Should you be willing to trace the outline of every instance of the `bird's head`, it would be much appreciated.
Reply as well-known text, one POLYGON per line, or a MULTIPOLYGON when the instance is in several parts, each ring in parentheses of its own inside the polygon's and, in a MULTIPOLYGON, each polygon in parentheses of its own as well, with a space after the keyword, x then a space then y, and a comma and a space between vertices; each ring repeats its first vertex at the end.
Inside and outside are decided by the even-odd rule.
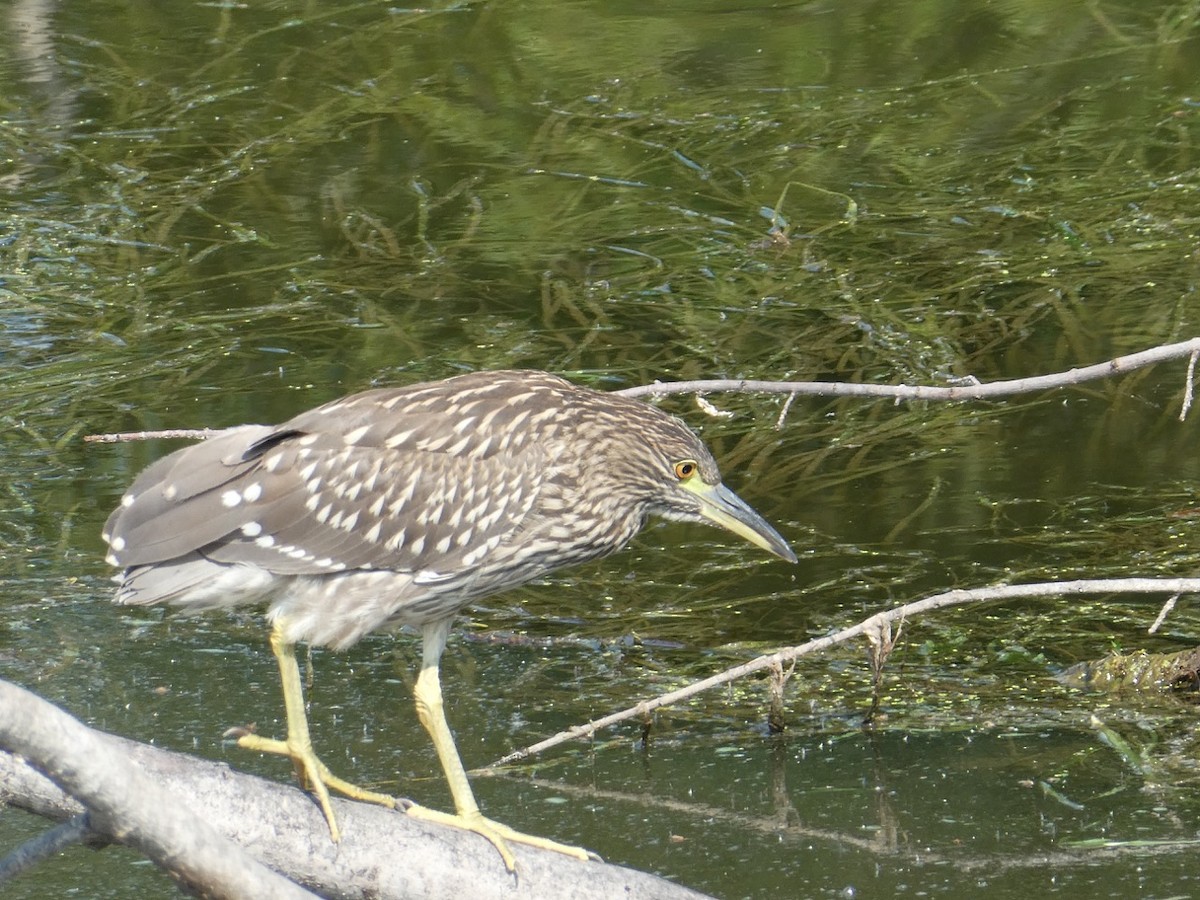
POLYGON ((642 408, 636 427, 627 430, 618 450, 624 484, 637 486, 648 513, 679 521, 707 522, 721 527, 789 562, 796 562, 796 557, 782 536, 760 515, 723 483, 715 460, 700 438, 683 423, 653 407, 639 403, 642 408))

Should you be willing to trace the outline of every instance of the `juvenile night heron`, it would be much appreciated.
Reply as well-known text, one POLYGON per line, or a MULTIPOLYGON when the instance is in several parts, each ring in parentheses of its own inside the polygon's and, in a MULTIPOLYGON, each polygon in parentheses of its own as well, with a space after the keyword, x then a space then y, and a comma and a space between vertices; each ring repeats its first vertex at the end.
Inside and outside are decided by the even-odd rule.
POLYGON ((497 846, 510 872, 515 864, 506 842, 528 843, 587 859, 585 851, 514 831, 480 814, 443 711, 438 666, 454 615, 473 600, 526 582, 556 568, 604 556, 624 546, 653 514, 674 520, 712 522, 789 561, 796 561, 784 538, 722 483, 711 453, 682 422, 643 402, 586 389, 540 371, 478 372, 410 387, 370 390, 328 403, 277 426, 234 427, 155 462, 137 478, 105 525, 110 563, 123 568, 116 602, 139 605, 166 603, 194 611, 254 603, 267 604, 271 647, 280 667, 287 724, 286 741, 247 735, 238 742, 246 748, 286 755, 320 803, 335 842, 341 838, 327 790, 394 807, 396 800, 340 780, 318 759, 311 744, 294 646, 299 641, 345 649, 373 630, 414 624, 423 632, 423 660, 414 691, 419 718, 431 736, 456 806, 455 816, 411 805, 409 814, 478 832, 497 846))

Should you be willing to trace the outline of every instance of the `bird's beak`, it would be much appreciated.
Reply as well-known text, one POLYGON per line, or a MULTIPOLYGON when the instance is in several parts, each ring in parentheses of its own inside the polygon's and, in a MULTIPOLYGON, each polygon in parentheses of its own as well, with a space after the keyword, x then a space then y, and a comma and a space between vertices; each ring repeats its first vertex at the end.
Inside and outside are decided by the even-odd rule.
POLYGON ((722 484, 710 485, 697 476, 679 483, 680 487, 692 493, 700 500, 702 516, 713 523, 730 531, 785 560, 794 563, 797 558, 784 539, 768 522, 733 492, 722 484))

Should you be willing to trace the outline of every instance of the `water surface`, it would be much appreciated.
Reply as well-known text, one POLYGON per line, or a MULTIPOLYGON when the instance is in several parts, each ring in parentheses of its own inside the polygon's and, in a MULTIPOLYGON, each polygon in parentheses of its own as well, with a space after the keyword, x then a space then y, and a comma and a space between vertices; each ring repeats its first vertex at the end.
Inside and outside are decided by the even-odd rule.
MULTIPOLYGON (((718 376, 932 384, 1041 374, 1196 335, 1200 42, 1195 3, 596 3, 450 3, 412 10, 375 4, 61 4, 6 1, 0 96, 0 569, 5 585, 0 671, 99 727, 286 780, 286 765, 239 752, 220 737, 231 724, 280 731, 278 688, 261 621, 252 614, 186 620, 112 606, 98 529, 134 473, 174 444, 83 445, 84 433, 271 422, 354 389, 496 367, 543 367, 606 390, 662 379, 718 376)), ((476 785, 482 805, 503 820, 724 897, 1188 897, 1200 894, 1192 844, 1197 835, 1194 706, 1175 697, 1086 694, 1056 680, 1063 667, 1119 649, 1180 650, 1197 642, 1189 604, 1148 638, 1159 600, 1098 598, 983 606, 908 622, 881 685, 881 715, 864 731, 872 674, 861 645, 804 660, 786 690, 786 731, 768 733, 766 682, 753 680, 658 714, 647 745, 636 722, 476 785), (1145 756, 1137 772, 1088 725, 1096 713, 1145 756)), ((704 433, 735 489, 781 528, 802 558, 792 567, 704 527, 655 526, 623 554, 488 601, 465 619, 443 663, 450 717, 468 765, 903 601, 953 587, 1061 578, 1192 573, 1197 448, 1193 421, 1178 423, 1182 364, 1072 390, 1002 402, 945 405, 797 399, 779 425, 780 397, 710 396, 730 417, 711 417, 686 397, 663 402, 704 433)), ((326 761, 355 779, 444 807, 449 799, 409 700, 415 640, 378 635, 343 654, 313 653, 312 727, 326 761)), ((165 895, 170 883, 129 852, 74 850, 11 887, 12 897, 165 895)), ((0 819, 0 846, 11 847, 44 825, 12 811, 0 819)))

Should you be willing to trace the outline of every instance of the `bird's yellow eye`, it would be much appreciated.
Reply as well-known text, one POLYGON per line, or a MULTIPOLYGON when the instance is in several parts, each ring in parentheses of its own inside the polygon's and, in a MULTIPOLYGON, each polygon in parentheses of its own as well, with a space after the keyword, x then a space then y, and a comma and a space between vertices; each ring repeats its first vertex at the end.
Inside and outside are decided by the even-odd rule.
POLYGON ((682 481, 688 480, 696 474, 699 465, 693 460, 682 460, 674 464, 674 472, 676 477, 682 481))

